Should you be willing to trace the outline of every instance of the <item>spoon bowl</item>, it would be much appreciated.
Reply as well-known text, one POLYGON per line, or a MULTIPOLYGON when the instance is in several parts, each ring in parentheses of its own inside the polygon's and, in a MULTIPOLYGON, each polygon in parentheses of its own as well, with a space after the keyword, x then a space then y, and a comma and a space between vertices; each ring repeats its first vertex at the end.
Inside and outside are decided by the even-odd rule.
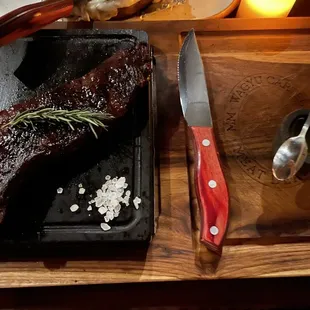
POLYGON ((297 136, 290 138, 283 143, 275 155, 273 161, 273 166, 272 171, 274 176, 279 180, 285 180, 293 177, 301 167, 305 161, 308 154, 308 149, 307 144, 304 137, 297 136))
POLYGON ((292 178, 300 169, 304 163, 308 155, 308 148, 307 143, 305 137, 309 128, 310 122, 310 113, 307 119, 303 126, 301 131, 298 136, 292 137, 285 141, 280 147, 274 156, 273 161, 272 172, 275 178, 282 181, 292 178))

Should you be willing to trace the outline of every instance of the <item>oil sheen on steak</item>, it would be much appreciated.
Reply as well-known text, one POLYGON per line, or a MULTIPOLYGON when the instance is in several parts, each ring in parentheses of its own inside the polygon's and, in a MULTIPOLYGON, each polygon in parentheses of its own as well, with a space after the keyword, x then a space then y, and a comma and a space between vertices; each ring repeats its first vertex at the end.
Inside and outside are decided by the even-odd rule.
MULTIPOLYGON (((66 124, 59 125, 43 123, 33 127, 2 127, 10 121, 15 116, 23 111, 48 107, 60 109, 85 109, 96 112, 105 111, 113 115, 115 120, 122 117, 134 101, 138 91, 147 84, 151 66, 148 47, 143 44, 137 44, 135 47, 119 51, 105 61, 99 66, 82 77, 25 101, 17 103, 9 109, 0 112, 0 223, 2 223, 10 196, 18 193, 18 185, 25 174, 37 164, 56 154, 67 154, 80 147, 86 138, 94 138, 88 125, 76 125, 74 131, 66 124)), ((98 136, 103 129, 94 126, 98 136)))

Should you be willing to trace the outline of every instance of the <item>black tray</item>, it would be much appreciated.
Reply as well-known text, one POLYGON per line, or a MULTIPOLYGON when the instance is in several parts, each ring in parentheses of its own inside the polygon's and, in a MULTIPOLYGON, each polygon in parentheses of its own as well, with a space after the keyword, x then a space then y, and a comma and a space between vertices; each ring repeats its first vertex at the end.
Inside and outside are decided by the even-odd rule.
MULTIPOLYGON (((135 106, 115 128, 99 141, 95 148, 79 152, 72 158, 68 158, 42 169, 28 182, 26 187, 16 191, 16 200, 10 208, 6 220, 0 227, 0 243, 2 247, 17 248, 57 244, 98 244, 116 242, 128 242, 149 243, 154 233, 154 180, 155 172, 154 129, 156 117, 156 105, 153 74, 147 88, 137 101, 135 106), (113 177, 125 176, 133 197, 138 196, 143 200, 138 211, 130 204, 128 208, 123 208, 118 218, 109 223, 112 229, 104 232, 99 226, 103 219, 94 206, 91 214, 86 210, 90 194, 94 194, 96 189, 100 188, 107 174, 113 177), (72 213, 69 208, 74 202, 80 206, 80 213, 72 213), (81 182, 87 192, 83 195, 78 195, 78 186, 81 182), (58 187, 64 187, 64 193, 60 195, 55 192, 58 187)), ((131 46, 138 41, 148 42, 148 35, 142 31, 120 30, 42 30, 32 36, 18 40, 12 44, 0 48, 0 92, 1 96, 0 109, 6 108, 19 100, 24 99, 44 90, 85 74, 119 49, 131 46)))

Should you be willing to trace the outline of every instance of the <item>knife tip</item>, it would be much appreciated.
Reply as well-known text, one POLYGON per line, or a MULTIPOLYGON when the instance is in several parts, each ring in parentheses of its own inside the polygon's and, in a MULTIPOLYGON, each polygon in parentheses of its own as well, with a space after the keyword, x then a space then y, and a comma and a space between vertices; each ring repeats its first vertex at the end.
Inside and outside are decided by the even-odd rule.
POLYGON ((189 42, 193 40, 196 41, 196 38, 195 29, 193 28, 190 30, 189 31, 184 41, 185 41, 189 42))
POLYGON ((193 38, 196 39, 195 32, 194 28, 191 28, 187 34, 182 44, 181 49, 178 56, 177 69, 177 75, 178 81, 180 78, 180 73, 181 57, 184 52, 185 54, 185 51, 189 43, 193 38))

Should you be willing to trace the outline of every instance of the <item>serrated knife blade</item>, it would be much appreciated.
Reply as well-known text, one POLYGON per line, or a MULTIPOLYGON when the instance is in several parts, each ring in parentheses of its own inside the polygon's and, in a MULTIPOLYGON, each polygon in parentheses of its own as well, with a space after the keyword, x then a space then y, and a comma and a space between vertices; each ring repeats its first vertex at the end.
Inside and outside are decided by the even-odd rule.
POLYGON ((195 183, 196 193, 199 204, 201 220, 200 239, 210 250, 221 255, 223 240, 226 232, 228 219, 229 201, 228 191, 217 150, 216 142, 213 130, 213 126, 208 93, 203 62, 201 57, 194 30, 191 30, 187 35, 183 43, 179 54, 178 67, 178 78, 180 98, 181 105, 184 117, 191 132, 195 147, 195 183))
POLYGON ((208 95, 203 64, 198 47, 195 34, 193 30, 191 30, 185 39, 180 52, 178 71, 180 99, 183 113, 189 126, 212 126, 212 121, 208 95))

